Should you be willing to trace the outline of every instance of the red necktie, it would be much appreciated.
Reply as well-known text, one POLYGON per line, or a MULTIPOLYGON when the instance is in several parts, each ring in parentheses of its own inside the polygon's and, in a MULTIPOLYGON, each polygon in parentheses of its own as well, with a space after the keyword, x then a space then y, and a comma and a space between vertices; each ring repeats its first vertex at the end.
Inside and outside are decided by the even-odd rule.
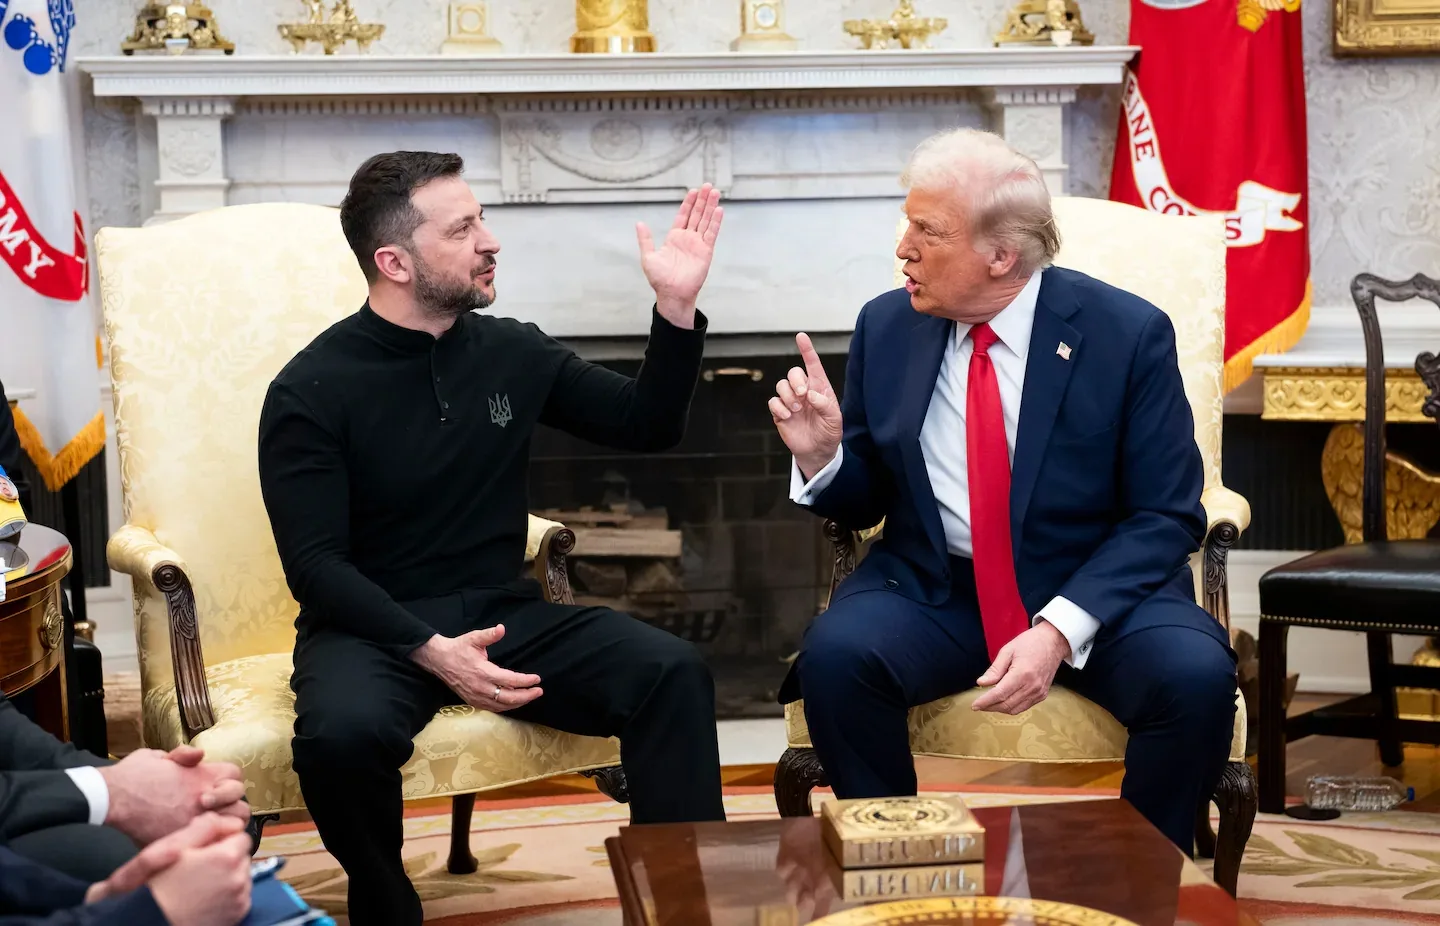
POLYGON ((979 324, 968 332, 974 348, 969 362, 966 411, 967 463, 973 560, 980 611, 989 655, 992 661, 1004 645, 1029 628, 1029 620, 1018 591, 1011 538, 1010 500, 1011 478, 1008 448, 997 375, 988 350, 999 339, 988 324, 979 324))

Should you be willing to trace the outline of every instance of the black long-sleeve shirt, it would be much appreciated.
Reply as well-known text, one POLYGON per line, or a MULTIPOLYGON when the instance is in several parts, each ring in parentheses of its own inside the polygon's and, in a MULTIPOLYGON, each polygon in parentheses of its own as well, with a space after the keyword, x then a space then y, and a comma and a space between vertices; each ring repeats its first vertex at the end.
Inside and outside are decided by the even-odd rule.
POLYGON ((391 324, 367 306, 319 335, 284 368, 269 388, 260 419, 259 466, 262 491, 289 586, 301 609, 296 627, 337 629, 407 653, 437 632, 398 603, 449 594, 464 589, 510 585, 521 573, 528 524, 527 473, 531 435, 539 422, 591 441, 628 450, 653 451, 672 447, 682 437, 703 354, 705 317, 697 311, 694 330, 679 329, 654 312, 645 361, 634 379, 587 362, 531 324, 470 313, 440 337, 391 324))

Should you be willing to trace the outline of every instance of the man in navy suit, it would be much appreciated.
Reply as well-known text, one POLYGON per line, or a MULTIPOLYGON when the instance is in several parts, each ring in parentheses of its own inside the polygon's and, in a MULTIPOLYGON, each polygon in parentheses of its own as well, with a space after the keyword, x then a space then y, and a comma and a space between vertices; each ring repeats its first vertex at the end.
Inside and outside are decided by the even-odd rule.
POLYGON ((1234 715, 1235 659, 1222 628, 1196 604, 1188 559, 1203 541, 1202 463, 1178 365, 1173 325, 1156 306, 1082 274, 1049 265, 1060 245, 1047 190, 1036 164, 990 133, 960 130, 936 136, 917 148, 905 173, 907 230, 898 246, 907 285, 868 302, 854 326, 842 402, 838 400, 806 335, 797 336, 805 367, 792 369, 768 404, 778 430, 794 456, 793 500, 854 530, 884 522, 883 534, 808 631, 781 696, 783 703, 802 697, 812 742, 838 797, 914 795, 917 785, 906 727, 907 709, 978 685, 987 688, 973 708, 1016 715, 1042 701, 1055 681, 1105 707, 1129 732, 1122 795, 1185 852, 1192 854, 1195 814, 1211 793, 1227 758, 1234 715))

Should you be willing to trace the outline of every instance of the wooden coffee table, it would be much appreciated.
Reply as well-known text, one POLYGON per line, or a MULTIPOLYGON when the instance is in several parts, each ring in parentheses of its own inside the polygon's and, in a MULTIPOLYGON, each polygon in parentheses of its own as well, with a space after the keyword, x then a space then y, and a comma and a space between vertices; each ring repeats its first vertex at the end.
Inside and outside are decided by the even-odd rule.
MULTIPOLYGON (((985 894, 1061 902, 1111 914, 1086 921, 1091 926, 1173 926, 1181 922, 1198 926, 1253 926, 1256 922, 1123 800, 1096 800, 974 810, 986 830, 985 894)), ((606 842, 627 926, 797 926, 863 905, 839 901, 832 877, 836 867, 821 839, 819 820, 812 817, 749 822, 628 826, 606 842)), ((902 921, 927 924, 1033 922, 1025 919, 979 918, 931 914, 902 921)))

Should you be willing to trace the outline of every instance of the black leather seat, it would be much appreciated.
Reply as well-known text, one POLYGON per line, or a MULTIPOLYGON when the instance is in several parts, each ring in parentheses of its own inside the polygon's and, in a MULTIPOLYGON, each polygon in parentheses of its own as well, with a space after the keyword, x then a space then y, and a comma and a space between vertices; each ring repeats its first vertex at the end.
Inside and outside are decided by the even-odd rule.
POLYGON ((1259 582, 1261 612, 1267 620, 1361 631, 1384 630, 1399 633, 1440 634, 1440 540, 1404 540, 1350 545, 1317 552, 1270 571, 1259 582))
MULTIPOLYGON (((1440 689, 1440 668, 1394 664, 1390 634, 1440 634, 1440 540, 1389 540, 1387 523, 1385 423, 1385 401, 1370 401, 1371 396, 1386 396, 1384 355, 1375 303, 1376 296, 1395 302, 1424 297, 1440 308, 1440 282, 1420 275, 1403 282, 1390 282, 1362 273, 1350 283, 1365 340, 1366 364, 1361 543, 1320 551, 1274 569, 1260 579, 1259 700, 1259 808, 1266 813, 1284 811, 1286 746, 1289 741, 1316 734, 1377 740, 1382 764, 1394 767, 1403 763, 1402 742, 1440 744, 1440 722, 1398 718, 1395 687, 1440 689), (1288 628, 1295 625, 1366 633, 1371 693, 1289 718, 1285 716, 1286 648, 1288 628)), ((1440 359, 1426 351, 1417 358, 1415 368, 1431 393, 1422 406, 1423 415, 1440 420, 1440 359)))

